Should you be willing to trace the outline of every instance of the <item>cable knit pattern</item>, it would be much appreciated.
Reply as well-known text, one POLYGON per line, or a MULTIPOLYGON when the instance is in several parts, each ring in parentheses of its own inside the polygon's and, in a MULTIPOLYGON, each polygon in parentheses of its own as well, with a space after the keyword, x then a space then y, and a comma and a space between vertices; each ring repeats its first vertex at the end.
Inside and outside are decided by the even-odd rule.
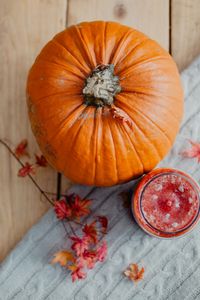
MULTIPOLYGON (((53 253, 60 249, 69 246, 63 226, 56 218, 54 213, 51 209, 28 233, 2 264, 0 271, 0 300, 7 300, 13 299, 18 300, 65 300, 102 300, 106 299, 113 300, 180 300, 200 299, 200 224, 192 232, 184 237, 173 240, 158 239, 147 235, 135 224, 130 212, 123 205, 121 191, 133 191, 136 181, 132 181, 125 184, 107 188, 99 188, 79 186, 72 187, 69 193, 74 192, 93 199, 93 214, 106 215, 109 220, 109 232, 106 237, 109 248, 109 253, 107 261, 96 266, 93 270, 89 271, 87 279, 72 284, 70 274, 65 270, 57 266, 50 265, 53 253), (135 262, 145 267, 145 277, 142 281, 135 285, 124 277, 122 272, 131 262, 135 262)), ((187 139, 200 140, 200 57, 181 75, 185 92, 185 115, 183 123, 175 144, 168 156, 163 160, 160 166, 179 168, 189 173, 199 182, 200 178, 200 167, 195 160, 183 159, 179 154, 180 150, 186 147, 187 139)))

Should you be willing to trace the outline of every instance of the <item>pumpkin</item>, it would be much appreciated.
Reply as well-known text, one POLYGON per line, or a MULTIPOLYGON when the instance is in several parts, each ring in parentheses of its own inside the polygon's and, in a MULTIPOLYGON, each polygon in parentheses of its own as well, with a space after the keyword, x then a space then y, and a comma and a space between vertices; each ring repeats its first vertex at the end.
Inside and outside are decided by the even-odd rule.
POLYGON ((27 82, 27 102, 32 129, 43 154, 51 165, 57 170, 73 181, 81 184, 101 186, 109 186, 124 182, 148 172, 155 167, 171 148, 179 128, 183 112, 183 94, 176 65, 170 55, 154 41, 139 31, 114 22, 94 21, 96 22, 84 22, 70 27, 58 34, 44 47, 31 68, 27 82))

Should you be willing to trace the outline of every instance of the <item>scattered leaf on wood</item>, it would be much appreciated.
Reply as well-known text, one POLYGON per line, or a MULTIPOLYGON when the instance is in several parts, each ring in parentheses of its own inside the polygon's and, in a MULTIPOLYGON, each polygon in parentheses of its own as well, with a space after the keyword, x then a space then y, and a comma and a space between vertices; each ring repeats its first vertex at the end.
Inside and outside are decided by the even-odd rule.
POLYGON ((15 155, 19 158, 23 156, 29 156, 27 149, 28 143, 27 139, 23 139, 17 146, 14 151, 15 155))
POLYGON ((18 175, 20 177, 24 177, 30 174, 35 174, 35 169, 34 165, 30 164, 27 162, 26 162, 24 166, 20 169, 19 168, 18 175))
POLYGON ((41 167, 46 167, 48 164, 46 158, 42 155, 38 156, 40 155, 35 154, 36 164, 37 165, 41 167))

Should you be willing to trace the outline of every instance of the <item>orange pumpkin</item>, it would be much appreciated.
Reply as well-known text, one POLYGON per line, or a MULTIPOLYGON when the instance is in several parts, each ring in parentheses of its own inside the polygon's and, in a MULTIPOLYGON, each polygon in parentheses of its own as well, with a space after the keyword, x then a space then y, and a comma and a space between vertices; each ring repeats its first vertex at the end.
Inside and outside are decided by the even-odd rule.
POLYGON ((27 100, 32 128, 41 150, 51 165, 57 170, 73 181, 84 184, 100 186, 108 186, 127 181, 151 170, 164 157, 171 147, 178 131, 183 112, 183 95, 178 72, 175 64, 170 55, 154 41, 139 31, 117 23, 111 22, 97 21, 93 22, 86 22, 70 27, 57 35, 44 47, 30 70, 27 85, 27 100))

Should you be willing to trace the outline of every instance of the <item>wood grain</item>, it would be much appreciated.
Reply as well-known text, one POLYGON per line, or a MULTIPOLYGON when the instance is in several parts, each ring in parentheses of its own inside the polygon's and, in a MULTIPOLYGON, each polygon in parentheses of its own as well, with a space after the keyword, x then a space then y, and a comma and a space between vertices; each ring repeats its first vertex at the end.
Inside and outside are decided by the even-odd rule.
POLYGON ((164 48, 168 50, 169 44, 169 0, 125 0, 121 1, 117 0, 69 0, 69 4, 68 15, 67 19, 69 24, 74 24, 82 21, 101 20, 110 20, 122 23, 135 28, 142 31, 148 35, 153 39, 157 40, 164 48))
POLYGON ((200 0, 172 0, 171 9, 171 23, 172 27, 171 30, 171 44, 172 54, 177 63, 180 71, 189 65, 196 56, 200 54, 200 0))
MULTIPOLYGON (((29 150, 31 154, 38 151, 35 140, 31 132, 28 119, 25 98, 25 89, 27 73, 37 54, 45 43, 57 32, 65 28, 67 0, 59 0, 55 1, 51 0, 1 0, 0 5, 0 64, 1 68, 0 77, 0 89, 1 93, 0 110, 0 137, 8 140, 10 145, 14 145, 22 139, 26 137, 29 142, 29 150)), ((5 256, 22 237, 27 230, 41 217, 48 208, 48 204, 40 199, 40 194, 32 183, 28 178, 20 178, 16 175, 19 168, 18 164, 0 144, 0 164, 1 168, 0 177, 0 259, 2 260, 5 256)), ((35 178, 39 183, 43 189, 50 191, 56 191, 56 173, 49 168, 39 171, 35 178)))

